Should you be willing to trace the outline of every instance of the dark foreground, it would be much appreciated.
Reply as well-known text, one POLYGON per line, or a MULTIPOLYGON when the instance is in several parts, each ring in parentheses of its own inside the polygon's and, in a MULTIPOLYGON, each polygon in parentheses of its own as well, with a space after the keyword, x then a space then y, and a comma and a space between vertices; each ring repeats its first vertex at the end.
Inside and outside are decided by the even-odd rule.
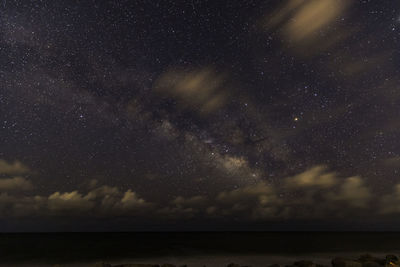
MULTIPOLYGON (((400 263, 398 257, 395 255, 387 255, 383 258, 375 257, 369 254, 364 254, 356 259, 342 258, 339 257, 332 259, 331 264, 332 267, 391 267, 398 267, 400 263)), ((156 265, 148 264, 125 264, 113 265, 106 263, 97 263, 92 266, 97 267, 178 267, 171 264, 156 265)), ((326 266, 307 260, 302 260, 294 262, 290 265, 286 265, 285 267, 324 267, 326 266)), ((243 266, 233 263, 231 263, 226 266, 229 267, 251 267, 249 266, 243 266)), ((276 263, 268 266, 269 267, 281 267, 281 265, 276 263)), ((185 264, 179 267, 187 267, 185 264)))
POLYGON ((266 267, 276 263, 282 266, 303 267, 320 267, 324 266, 345 267, 398 267, 398 261, 395 255, 400 255, 400 233, 369 233, 329 232, 325 233, 317 232, 276 232, 272 233, 264 232, 200 232, 196 233, 56 233, 0 234, 0 266, 51 266, 57 264, 64 266, 95 266, 94 262, 110 263, 103 266, 131 266, 122 263, 145 263, 149 265, 139 267, 150 267, 153 263, 161 265, 166 262, 171 263, 178 267, 186 264, 190 267, 203 266, 211 267, 216 266, 227 266, 231 261, 239 264, 231 267, 249 266, 256 267, 266 267), (341 261, 331 262, 334 257, 353 259, 353 261, 341 261), (376 257, 359 257, 366 253, 372 254, 376 257), (314 262, 301 261, 310 260, 314 262))
MULTIPOLYGON (((400 262, 396 255, 387 255, 384 257, 375 257, 369 254, 365 254, 355 259, 337 257, 331 260, 331 267, 399 267, 400 262)), ((100 262, 90 265, 93 267, 179 267, 172 264, 164 264, 160 265, 156 264, 120 264, 114 265, 107 263, 100 262)), ((285 266, 286 267, 328 267, 325 265, 319 264, 314 262, 310 260, 299 260, 301 261, 296 261, 291 264, 285 266)), ((252 267, 250 266, 242 266, 235 263, 231 263, 226 266, 229 267, 252 267)), ((284 265, 276 263, 271 265, 263 265, 269 267, 280 267, 284 265)), ((187 267, 187 265, 182 265, 181 267, 187 267)))

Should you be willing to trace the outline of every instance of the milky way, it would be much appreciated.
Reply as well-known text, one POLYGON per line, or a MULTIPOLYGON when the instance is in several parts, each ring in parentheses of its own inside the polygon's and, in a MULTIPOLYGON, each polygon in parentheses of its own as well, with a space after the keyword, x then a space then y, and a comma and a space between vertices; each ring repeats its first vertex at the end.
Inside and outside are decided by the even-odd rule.
POLYGON ((67 1, 2 1, 0 14, 0 225, 6 230, 79 230, 94 229, 107 230, 220 229, 228 223, 232 229, 307 229, 397 229, 400 217, 400 124, 399 49, 400 45, 399 4, 395 1, 304 0, 272 1, 194 1, 85 1, 74 3, 67 1))

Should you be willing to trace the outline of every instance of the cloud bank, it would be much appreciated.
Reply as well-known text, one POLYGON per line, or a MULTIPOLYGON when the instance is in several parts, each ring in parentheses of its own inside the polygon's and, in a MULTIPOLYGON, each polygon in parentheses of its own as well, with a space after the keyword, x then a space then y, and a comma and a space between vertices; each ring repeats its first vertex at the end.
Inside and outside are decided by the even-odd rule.
MULTIPOLYGON (((57 191, 47 195, 29 195, 29 190, 35 186, 29 179, 20 177, 0 178, 0 217, 60 217, 73 218, 77 216, 106 217, 120 216, 125 217, 134 217, 138 215, 158 220, 165 219, 171 221, 199 218, 214 220, 230 218, 239 218, 243 221, 266 221, 328 219, 342 218, 355 215, 366 214, 376 217, 400 213, 400 184, 396 185, 391 192, 381 196, 372 193, 370 185, 360 176, 342 177, 337 173, 329 170, 328 166, 320 165, 309 168, 298 174, 287 177, 282 177, 280 184, 270 184, 260 180, 250 185, 246 185, 233 190, 225 190, 212 195, 197 195, 188 197, 176 196, 166 203, 153 203, 140 196, 132 189, 122 190, 117 187, 99 184, 97 180, 91 179, 87 189, 78 189, 68 192, 57 191), (371 206, 377 207, 371 212, 371 206)), ((3 166, 2 172, 13 173, 29 170, 20 163, 6 164, 2 160, 3 166)), ((243 167, 244 161, 237 159, 227 159, 225 168, 234 170, 236 166, 243 167)))

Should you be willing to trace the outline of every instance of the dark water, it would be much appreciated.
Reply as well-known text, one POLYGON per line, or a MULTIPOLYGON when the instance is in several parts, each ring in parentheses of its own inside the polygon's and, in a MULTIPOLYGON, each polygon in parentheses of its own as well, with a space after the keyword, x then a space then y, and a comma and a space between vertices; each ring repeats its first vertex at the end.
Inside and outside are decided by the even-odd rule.
POLYGON ((245 265, 260 266, 266 266, 271 263, 280 263, 284 264, 299 259, 309 259, 322 263, 329 263, 331 258, 341 255, 352 257, 364 253, 371 253, 375 255, 381 255, 389 253, 400 255, 400 233, 355 233, 343 232, 339 233, 303 232, 281 232, 277 233, 261 232, 200 232, 198 233, 46 233, 0 234, 0 265, 7 266, 26 264, 25 266, 39 266, 58 263, 77 266, 84 266, 95 261, 105 261, 113 263, 128 262, 141 262, 187 264, 191 266, 223 266, 232 261, 245 265))

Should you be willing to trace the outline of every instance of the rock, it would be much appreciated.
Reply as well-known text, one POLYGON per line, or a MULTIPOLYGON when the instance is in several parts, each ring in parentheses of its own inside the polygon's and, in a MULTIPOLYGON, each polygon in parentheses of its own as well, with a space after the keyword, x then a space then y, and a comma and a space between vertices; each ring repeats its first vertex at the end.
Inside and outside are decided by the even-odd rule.
POLYGON ((102 262, 98 262, 93 265, 91 266, 94 267, 112 267, 111 264, 106 263, 102 262))
POLYGON ((389 264, 391 262, 395 264, 399 262, 399 260, 397 256, 393 255, 386 255, 386 264, 389 264))
POLYGON ((364 263, 368 263, 368 265, 371 265, 371 262, 374 262, 380 265, 385 265, 386 261, 386 259, 382 259, 371 256, 373 255, 368 254, 364 254, 363 256, 362 254, 358 260, 359 261, 364 264, 364 263))
POLYGON ((300 261, 298 261, 294 262, 294 265, 298 267, 315 267, 315 265, 312 261, 302 260, 300 261))
POLYGON ((381 267, 384 265, 382 265, 376 261, 366 261, 362 263, 362 267, 381 267))
POLYGON ((359 258, 358 260, 362 262, 369 261, 373 261, 375 258, 370 254, 362 254, 359 258))
POLYGON ((241 267, 239 264, 231 263, 226 266, 228 267, 241 267))
POLYGON ((362 264, 360 262, 343 258, 334 258, 332 261, 332 266, 335 267, 362 267, 362 264))
POLYGON ((390 261, 384 266, 389 267, 400 267, 400 262, 399 261, 395 262, 390 261))

